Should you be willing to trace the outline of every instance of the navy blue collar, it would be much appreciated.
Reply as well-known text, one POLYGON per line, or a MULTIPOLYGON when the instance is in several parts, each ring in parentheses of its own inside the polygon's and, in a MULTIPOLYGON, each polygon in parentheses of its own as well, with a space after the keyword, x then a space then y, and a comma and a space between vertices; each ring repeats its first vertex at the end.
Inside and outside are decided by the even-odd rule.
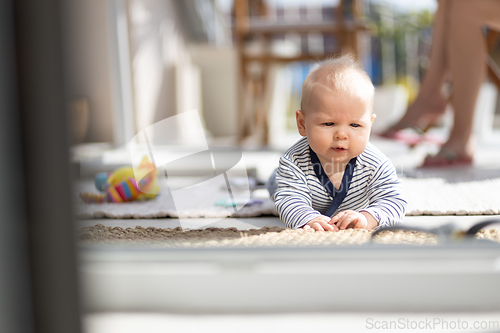
POLYGON ((341 204, 345 198, 352 180, 357 159, 357 157, 352 158, 346 166, 340 186, 338 190, 335 187, 325 172, 319 159, 315 152, 309 147, 310 154, 312 166, 315 173, 320 182, 324 187, 333 199, 332 203, 327 212, 326 213, 327 216, 332 216, 341 204))

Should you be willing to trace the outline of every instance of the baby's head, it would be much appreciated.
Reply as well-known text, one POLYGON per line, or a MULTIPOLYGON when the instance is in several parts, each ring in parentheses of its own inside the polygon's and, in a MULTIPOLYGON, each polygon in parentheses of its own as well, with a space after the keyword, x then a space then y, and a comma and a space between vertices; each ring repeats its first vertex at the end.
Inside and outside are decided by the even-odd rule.
POLYGON ((307 111, 309 104, 314 97, 315 92, 318 90, 334 92, 339 92, 354 97, 358 97, 366 100, 370 105, 370 113, 372 105, 374 93, 374 87, 368 75, 355 60, 352 55, 345 55, 340 57, 328 59, 318 64, 311 69, 304 81, 302 86, 301 109, 303 112, 307 111))
POLYGON ((311 70, 304 81, 302 88, 301 110, 296 111, 297 123, 300 135, 307 136, 312 150, 316 153, 322 162, 347 164, 350 159, 357 156, 363 152, 368 142, 372 123, 375 117, 372 113, 374 91, 374 87, 369 77, 351 55, 324 61, 311 70))

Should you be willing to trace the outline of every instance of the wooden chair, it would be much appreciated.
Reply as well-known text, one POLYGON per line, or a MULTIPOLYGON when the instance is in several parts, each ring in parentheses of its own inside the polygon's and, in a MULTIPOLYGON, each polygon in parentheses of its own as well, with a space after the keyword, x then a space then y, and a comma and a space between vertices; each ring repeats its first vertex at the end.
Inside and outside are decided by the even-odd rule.
POLYGON ((312 60, 317 61, 333 55, 351 53, 359 58, 358 34, 367 31, 367 26, 362 17, 362 0, 340 0, 337 7, 332 7, 329 13, 330 18, 312 21, 303 20, 291 22, 269 18, 269 8, 263 0, 234 0, 234 31, 240 64, 240 75, 241 79, 239 105, 240 136, 241 140, 251 135, 257 135, 265 146, 268 142, 268 130, 266 96, 269 90, 269 69, 271 64, 312 60), (305 49, 299 54, 289 56, 272 54, 271 49, 272 44, 277 38, 291 32, 296 33, 303 36, 313 32, 327 36, 335 36, 337 43, 337 48, 333 49, 326 48, 321 54, 305 49), (248 50, 248 44, 260 39, 261 49, 258 54, 253 53, 248 50))

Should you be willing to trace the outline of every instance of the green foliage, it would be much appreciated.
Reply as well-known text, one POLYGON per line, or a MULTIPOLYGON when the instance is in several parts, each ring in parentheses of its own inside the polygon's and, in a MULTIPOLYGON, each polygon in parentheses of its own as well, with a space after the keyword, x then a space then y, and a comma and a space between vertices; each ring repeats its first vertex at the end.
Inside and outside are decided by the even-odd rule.
MULTIPOLYGON (((434 16, 429 10, 425 10, 409 12, 395 10, 392 6, 381 4, 372 4, 370 7, 369 18, 372 28, 371 32, 380 45, 387 45, 394 51, 395 71, 393 79, 404 77, 415 76, 413 79, 418 80, 419 73, 423 71, 427 50, 430 40, 434 16), (415 69, 415 66, 407 65, 416 63, 418 68, 418 73, 413 70, 410 74, 407 70, 411 68, 415 69)), ((390 77, 383 77, 384 81, 388 80, 392 82, 390 77)), ((385 60, 382 60, 382 67, 386 64, 385 60)), ((384 58, 384 54, 380 54, 380 58, 384 58)))
POLYGON ((374 36, 382 38, 395 38, 393 39, 402 38, 407 33, 419 33, 432 27, 433 19, 433 14, 426 10, 418 12, 401 13, 395 12, 391 12, 382 6, 380 6, 378 14, 380 15, 380 19, 375 20, 371 19, 371 24, 374 29, 373 32, 374 36))

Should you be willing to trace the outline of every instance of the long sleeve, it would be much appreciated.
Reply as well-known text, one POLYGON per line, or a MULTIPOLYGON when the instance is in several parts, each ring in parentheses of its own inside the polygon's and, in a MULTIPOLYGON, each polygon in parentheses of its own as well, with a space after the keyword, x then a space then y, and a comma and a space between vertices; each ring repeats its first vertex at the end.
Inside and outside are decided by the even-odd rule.
POLYGON ((313 219, 321 215, 320 212, 312 208, 312 198, 310 189, 309 189, 305 175, 301 169, 291 161, 282 156, 279 166, 276 177, 278 188, 274 196, 275 204, 281 220, 289 228, 295 229, 303 226, 313 219))
POLYGON ((395 169, 390 160, 385 160, 379 167, 368 182, 367 192, 369 203, 368 207, 360 210, 370 213, 375 219, 379 221, 379 227, 396 225, 402 222, 407 208, 407 202, 404 198, 401 183, 397 176, 395 169))

